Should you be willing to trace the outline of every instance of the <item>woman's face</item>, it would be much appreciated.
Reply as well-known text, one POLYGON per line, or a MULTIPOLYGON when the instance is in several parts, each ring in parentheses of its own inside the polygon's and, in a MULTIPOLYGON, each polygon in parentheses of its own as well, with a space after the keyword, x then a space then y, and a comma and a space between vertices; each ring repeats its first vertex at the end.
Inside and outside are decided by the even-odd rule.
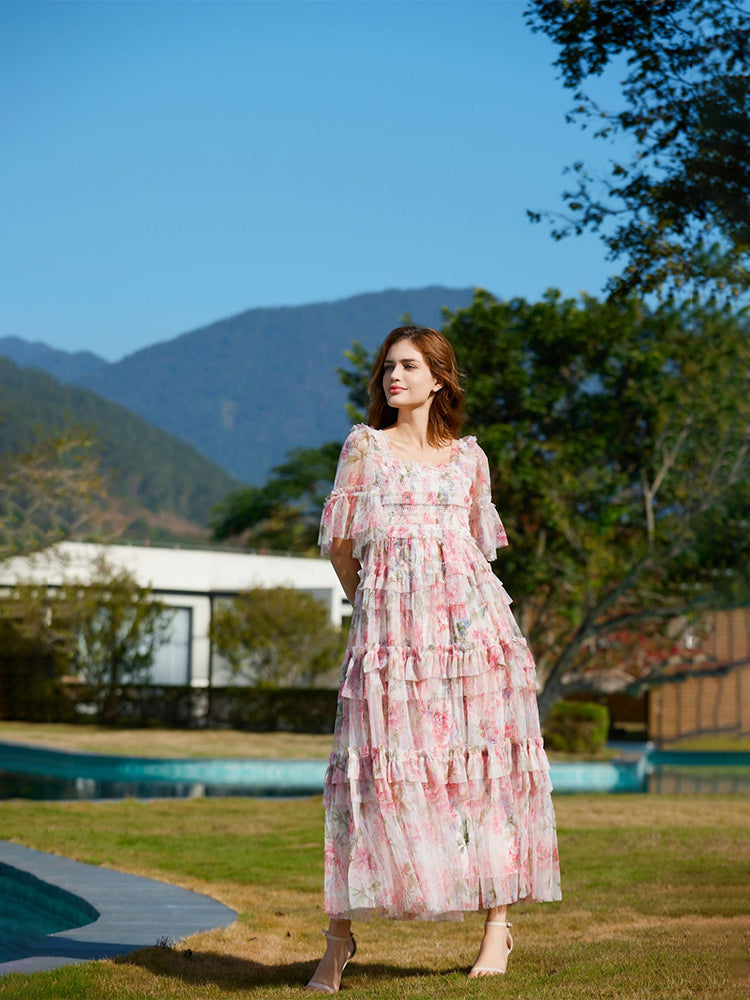
POLYGON ((434 395, 433 390, 441 384, 434 378, 426 361, 416 345, 411 340, 400 340, 391 346, 385 358, 383 377, 383 389, 389 405, 395 408, 423 405, 434 395))

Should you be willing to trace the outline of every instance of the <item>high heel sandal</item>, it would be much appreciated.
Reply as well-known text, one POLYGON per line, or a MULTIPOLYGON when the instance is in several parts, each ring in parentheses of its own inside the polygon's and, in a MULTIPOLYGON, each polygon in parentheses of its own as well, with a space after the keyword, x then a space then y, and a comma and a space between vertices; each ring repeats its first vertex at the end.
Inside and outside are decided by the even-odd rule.
MULTIPOLYGON (((469 974, 469 978, 476 978, 482 975, 500 975, 505 973, 506 969, 501 969, 490 967, 474 965, 469 974)), ((509 928, 513 926, 512 923, 504 921, 486 921, 485 926, 502 926, 509 928)), ((509 929, 507 932, 507 941, 508 947, 507 956, 509 956, 513 949, 513 940, 509 929)), ((506 968, 507 966, 507 957, 506 959, 506 968)))
POLYGON ((339 992, 340 980, 346 966, 356 953, 357 947, 356 941, 353 934, 350 932, 348 937, 334 936, 324 929, 322 930, 328 941, 343 942, 349 942, 352 947, 351 951, 348 955, 341 969, 339 976, 339 986, 334 987, 333 985, 314 980, 309 981, 306 988, 328 994, 333 994, 339 992))

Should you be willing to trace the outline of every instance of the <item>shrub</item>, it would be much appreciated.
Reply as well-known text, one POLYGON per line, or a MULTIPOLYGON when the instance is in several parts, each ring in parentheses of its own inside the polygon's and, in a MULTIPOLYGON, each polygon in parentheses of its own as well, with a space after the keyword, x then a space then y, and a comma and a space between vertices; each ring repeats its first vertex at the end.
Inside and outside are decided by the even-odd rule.
POLYGON ((27 635, 13 623, 2 617, 0 612, 0 718, 6 720, 18 720, 39 722, 60 721, 71 721, 74 717, 72 703, 63 690, 60 679, 64 668, 64 662, 54 647, 44 642, 40 637, 27 635))
POLYGON ((609 729, 609 711, 606 706, 590 702, 567 701, 563 700, 558 702, 552 707, 544 728, 544 737, 546 749, 560 752, 597 754, 605 745, 609 729))
POLYGON ((333 689, 311 688, 228 688, 211 691, 211 705, 208 726, 228 725, 233 728, 259 732, 277 731, 315 733, 332 733, 336 716, 337 704, 337 691, 333 689))

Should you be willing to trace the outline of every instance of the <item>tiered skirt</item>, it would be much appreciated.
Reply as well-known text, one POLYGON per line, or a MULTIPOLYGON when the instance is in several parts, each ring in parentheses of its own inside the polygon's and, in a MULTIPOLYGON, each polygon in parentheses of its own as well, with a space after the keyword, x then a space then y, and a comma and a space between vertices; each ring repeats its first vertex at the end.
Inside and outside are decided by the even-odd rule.
POLYGON ((539 729, 534 661, 511 613, 507 594, 470 535, 442 527, 440 533, 376 535, 359 550, 362 564, 340 684, 334 743, 325 782, 325 910, 333 916, 361 919, 374 914, 397 918, 460 919, 463 913, 528 899, 560 899, 559 867, 548 763, 539 729))

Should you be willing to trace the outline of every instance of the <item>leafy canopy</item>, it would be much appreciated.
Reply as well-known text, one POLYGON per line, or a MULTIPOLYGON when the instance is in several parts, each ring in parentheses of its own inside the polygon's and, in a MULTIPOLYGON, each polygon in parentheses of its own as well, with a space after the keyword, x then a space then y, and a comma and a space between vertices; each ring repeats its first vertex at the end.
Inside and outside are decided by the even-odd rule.
POLYGON ((551 291, 539 304, 517 299, 501 302, 479 291, 472 306, 453 315, 444 330, 454 345, 461 367, 470 373, 467 396, 468 423, 490 458, 496 503, 507 524, 511 545, 500 562, 538 662, 544 711, 565 691, 623 687, 652 678, 675 656, 687 654, 684 640, 703 611, 749 599, 748 563, 750 552, 744 503, 750 469, 750 344, 747 315, 713 303, 665 303, 651 309, 635 298, 604 303, 585 296, 580 304, 551 291), (649 634, 656 645, 645 663, 631 658, 633 642, 649 634), (614 647, 619 675, 615 679, 607 659, 614 647))
MULTIPOLYGON (((622 140, 617 148, 628 150, 610 161, 609 175, 599 176, 581 160, 569 169, 576 184, 562 194, 567 210, 551 233, 557 239, 587 231, 599 232, 611 259, 625 260, 623 272, 609 281, 611 293, 648 292, 695 282, 694 287, 728 288, 737 293, 748 288, 750 252, 750 7, 745 0, 666 0, 624 3, 620 0, 531 0, 525 16, 533 31, 545 32, 560 49, 557 61, 564 86, 574 91, 574 106, 567 119, 593 128, 596 138, 622 140), (622 71, 620 108, 603 107, 584 85, 607 71, 622 71)), ((533 221, 540 221, 542 213, 528 212, 533 221)))

